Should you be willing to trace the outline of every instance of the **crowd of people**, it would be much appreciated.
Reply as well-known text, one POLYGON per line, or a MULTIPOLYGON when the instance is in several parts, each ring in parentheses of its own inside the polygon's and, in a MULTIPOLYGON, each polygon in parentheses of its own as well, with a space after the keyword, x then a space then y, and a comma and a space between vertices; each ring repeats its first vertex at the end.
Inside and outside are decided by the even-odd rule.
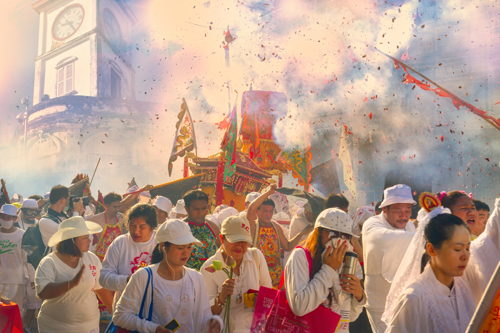
POLYGON ((416 217, 416 201, 409 186, 400 184, 384 189, 382 202, 349 210, 349 201, 341 194, 330 194, 320 212, 315 212, 307 200, 294 198, 290 223, 281 223, 277 217, 276 185, 272 184, 261 193, 247 193, 243 212, 226 205, 211 208, 209 195, 201 190, 190 190, 174 204, 165 196, 149 196, 150 186, 134 189, 124 196, 113 192, 104 196, 102 202, 71 198, 68 187, 56 185, 45 196, 37 195, 3 204, 0 209, 0 300, 17 302, 22 315, 25 332, 55 333, 62 332, 98 333, 103 331, 103 322, 109 322, 106 332, 117 332, 119 328, 139 332, 264 332, 263 327, 251 330, 258 291, 261 287, 285 289, 288 306, 295 315, 302 316, 312 313, 322 306, 340 316, 335 332, 390 332, 464 332, 500 259, 500 198, 496 199, 492 212, 487 204, 462 191, 436 193, 440 205, 431 210, 422 208, 416 217))

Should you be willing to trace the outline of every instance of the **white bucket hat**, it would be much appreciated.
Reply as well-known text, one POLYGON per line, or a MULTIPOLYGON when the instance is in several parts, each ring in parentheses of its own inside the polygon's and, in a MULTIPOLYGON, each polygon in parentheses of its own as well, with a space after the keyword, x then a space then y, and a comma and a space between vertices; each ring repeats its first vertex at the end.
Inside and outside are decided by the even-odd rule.
POLYGON ((199 245, 202 244, 199 240, 194 237, 188 224, 182 220, 176 219, 171 219, 162 224, 161 224, 156 232, 155 239, 158 243, 162 243, 167 242, 177 245, 185 245, 195 243, 199 245))
POLYGON ((356 236, 353 232, 352 228, 353 224, 350 216, 339 208, 329 208, 322 211, 318 216, 314 225, 315 228, 321 227, 329 230, 341 232, 352 236, 356 236))
POLYGON ((411 188, 407 185, 401 184, 397 184, 384 190, 384 198, 381 204, 380 203, 380 208, 386 207, 393 204, 403 203, 415 205, 416 201, 413 198, 411 188))
POLYGON ((250 203, 254 201, 256 199, 261 195, 259 192, 251 192, 247 194, 245 199, 245 203, 250 203))
POLYGON ((250 232, 250 226, 246 220, 238 216, 231 216, 222 221, 221 228, 220 232, 222 236, 223 234, 227 240, 232 243, 241 242, 243 241, 252 244, 252 238, 250 232))
POLYGON ((83 217, 79 216, 75 216, 61 222, 57 232, 51 236, 48 242, 48 246, 52 247, 65 240, 81 236, 94 234, 103 231, 102 227, 98 224, 90 221, 85 221, 83 217))
POLYGON ((175 206, 172 210, 172 212, 177 213, 175 214, 180 214, 187 215, 187 212, 185 208, 185 203, 183 199, 179 199, 181 200, 178 200, 175 206))
POLYGON ((159 209, 167 213, 169 213, 171 210, 173 206, 172 202, 167 198, 163 196, 158 195, 156 197, 153 205, 159 209))
POLYGON ((39 209, 37 201, 34 199, 24 199, 23 203, 21 208, 26 209, 39 209))
POLYGON ((0 213, 11 216, 17 216, 17 208, 15 205, 11 204, 3 204, 0 209, 0 213))

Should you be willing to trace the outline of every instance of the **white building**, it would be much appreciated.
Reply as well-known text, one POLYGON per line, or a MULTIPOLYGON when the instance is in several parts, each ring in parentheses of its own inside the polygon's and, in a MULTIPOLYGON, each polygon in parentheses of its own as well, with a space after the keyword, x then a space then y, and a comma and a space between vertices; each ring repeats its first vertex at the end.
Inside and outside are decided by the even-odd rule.
POLYGON ((139 165, 137 152, 141 149, 133 138, 144 136, 145 123, 154 106, 150 103, 135 101, 134 71, 130 49, 130 37, 136 18, 125 1, 117 0, 38 0, 33 3, 33 8, 39 15, 38 45, 35 66, 33 106, 28 109, 25 130, 19 142, 26 140, 25 155, 44 169, 50 168, 53 172, 66 171, 70 176, 78 172, 90 172, 99 157, 106 157, 119 167, 124 166, 131 168, 139 165))

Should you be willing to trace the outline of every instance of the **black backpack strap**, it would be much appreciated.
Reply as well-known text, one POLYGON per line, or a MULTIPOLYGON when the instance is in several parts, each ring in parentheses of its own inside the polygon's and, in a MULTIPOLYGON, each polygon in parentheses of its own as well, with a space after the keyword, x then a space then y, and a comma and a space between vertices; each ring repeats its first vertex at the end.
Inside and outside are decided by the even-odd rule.
POLYGON ((62 217, 50 214, 48 211, 43 217, 42 215, 42 218, 46 218, 51 220, 57 223, 58 225, 61 221, 62 223, 62 217))

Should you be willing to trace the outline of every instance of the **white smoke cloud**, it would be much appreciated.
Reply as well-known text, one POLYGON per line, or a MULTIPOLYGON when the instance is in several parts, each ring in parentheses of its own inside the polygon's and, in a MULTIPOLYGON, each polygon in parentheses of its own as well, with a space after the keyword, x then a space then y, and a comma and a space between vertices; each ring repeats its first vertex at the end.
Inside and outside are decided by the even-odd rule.
MULTIPOLYGON (((281 0, 281 1, 178 1, 151 0, 130 3, 140 22, 132 39, 137 76, 137 99, 150 99, 158 104, 159 119, 152 119, 151 140, 144 152, 154 163, 144 174, 145 182, 161 182, 173 138, 174 126, 182 97, 186 99, 196 123, 200 157, 217 152, 222 135, 214 123, 221 121, 228 111, 228 102, 239 106, 242 92, 250 88, 284 92, 288 98, 288 115, 278 121, 274 132, 276 140, 283 147, 306 147, 311 144, 325 145, 314 158, 317 164, 335 155, 337 140, 345 124, 353 132, 355 162, 375 177, 359 180, 364 186, 380 193, 384 175, 394 167, 406 168, 424 183, 432 183, 433 189, 466 188, 479 191, 486 197, 492 197, 491 184, 498 186, 498 147, 492 144, 499 132, 465 109, 455 110, 450 101, 401 82, 402 70, 394 70, 392 62, 374 48, 404 60, 470 102, 498 116, 498 103, 500 99, 496 78, 498 77, 498 43, 496 43, 494 1, 448 0, 439 2, 397 1, 371 1, 281 0), (224 33, 228 29, 236 39, 230 45, 228 54, 223 47, 224 33), (355 150, 370 141, 373 152, 355 154, 355 150), (317 142, 327 133, 331 142, 317 142)), ((177 164, 174 176, 181 175, 177 164)))

